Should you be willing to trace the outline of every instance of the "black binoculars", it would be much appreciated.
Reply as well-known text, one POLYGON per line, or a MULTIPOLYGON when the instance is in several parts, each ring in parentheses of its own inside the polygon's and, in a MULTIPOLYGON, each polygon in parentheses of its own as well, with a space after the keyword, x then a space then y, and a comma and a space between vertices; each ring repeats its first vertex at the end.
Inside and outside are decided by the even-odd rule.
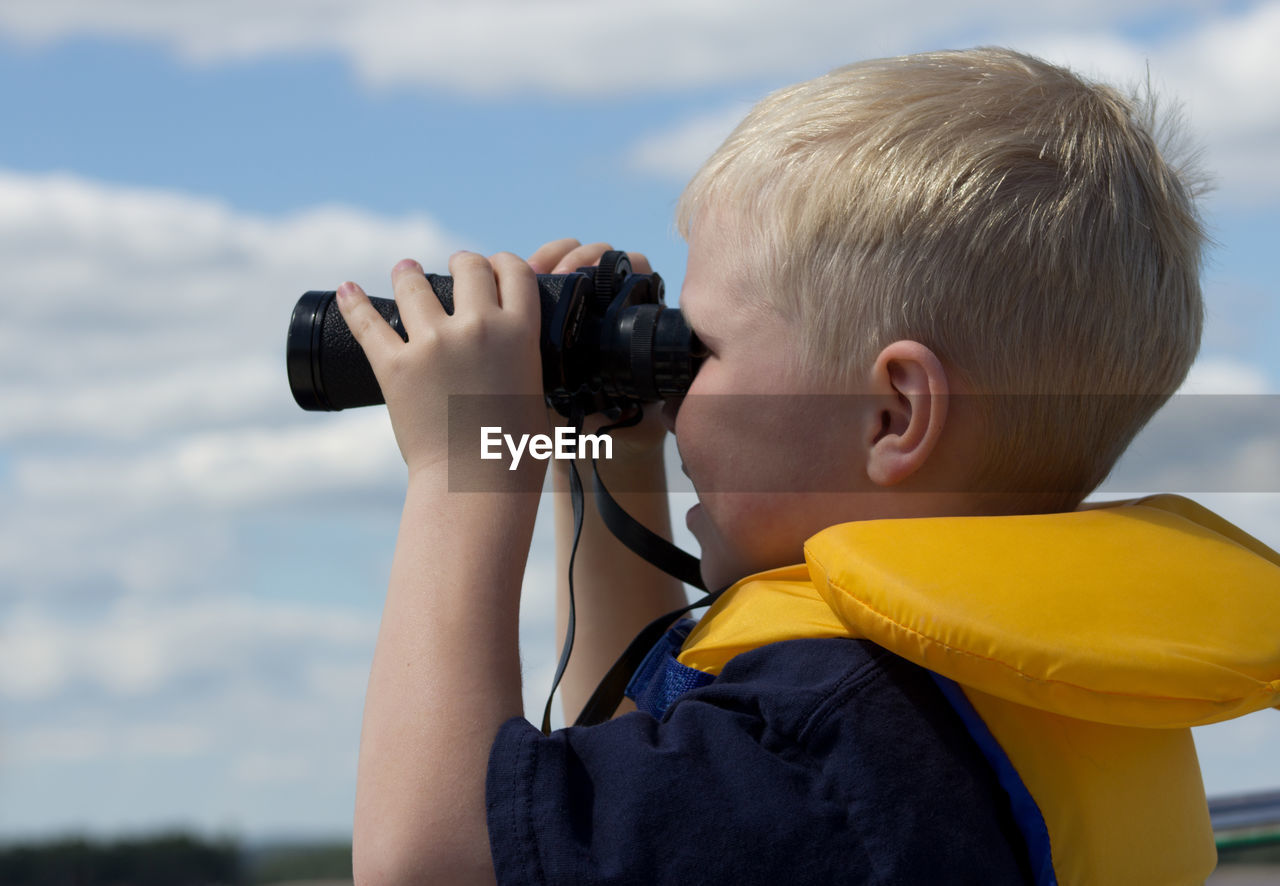
MULTIPOLYGON (((595 267, 582 267, 570 274, 537 276, 541 305, 540 344, 543 388, 548 404, 567 417, 577 408, 585 415, 597 412, 616 415, 633 405, 685 394, 706 352, 678 309, 665 306, 663 281, 659 275, 634 273, 625 252, 609 251, 595 267)), ((286 350, 287 371, 292 394, 302 409, 331 411, 385 402, 370 365, 337 308, 333 291, 308 291, 296 303, 289 326, 286 350)), ((453 277, 430 274, 426 278, 448 314, 453 314, 453 277)), ((403 339, 407 340, 394 300, 373 298, 371 303, 403 339)))

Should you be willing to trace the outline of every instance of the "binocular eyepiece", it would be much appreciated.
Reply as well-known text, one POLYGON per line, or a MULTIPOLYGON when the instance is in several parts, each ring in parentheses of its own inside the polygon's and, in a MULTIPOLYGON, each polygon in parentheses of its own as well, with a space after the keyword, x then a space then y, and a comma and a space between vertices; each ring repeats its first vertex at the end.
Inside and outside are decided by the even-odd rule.
MULTIPOLYGON (((663 282, 659 274, 635 274, 625 253, 611 250, 603 255, 598 265, 562 275, 537 275, 541 306, 540 344, 543 386, 548 404, 567 417, 576 405, 585 414, 600 412, 615 414, 637 404, 685 394, 706 352, 677 309, 665 307, 663 282)), ((333 291, 308 291, 297 301, 289 326, 286 351, 288 377, 293 396, 302 409, 328 411, 384 403, 384 399, 370 365, 337 308, 333 291)), ((453 279, 429 273, 426 278, 448 314, 453 314, 453 279)), ((403 339, 408 340, 394 300, 373 298, 373 305, 403 339)))

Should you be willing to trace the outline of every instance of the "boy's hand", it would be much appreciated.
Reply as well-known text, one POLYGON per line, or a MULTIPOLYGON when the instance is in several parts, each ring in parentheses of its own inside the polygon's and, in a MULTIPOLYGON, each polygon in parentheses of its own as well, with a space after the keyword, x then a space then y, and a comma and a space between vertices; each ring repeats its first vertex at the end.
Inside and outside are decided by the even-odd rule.
MULTIPOLYGON (((640 460, 659 456, 666 430, 661 418, 661 403, 645 404, 644 416, 639 424, 633 427, 616 429, 609 434, 614 440, 613 462, 621 469, 640 460)), ((530 266, 539 274, 568 274, 580 267, 596 266, 605 252, 614 249, 609 243, 597 242, 584 245, 575 239, 567 238, 549 242, 538 248, 528 260, 530 266)), ((628 257, 635 273, 650 274, 652 269, 647 257, 641 253, 629 252, 628 257)), ((583 433, 594 434, 611 420, 597 414, 585 417, 583 433)), ((549 409, 551 422, 555 425, 566 425, 568 419, 549 409)), ((557 467, 567 472, 567 463, 556 462, 557 467)))
MULTIPOLYGON (((609 243, 595 242, 583 246, 577 239, 565 238, 545 243, 533 253, 528 260, 529 265, 539 274, 566 274, 575 271, 580 267, 591 267, 597 265, 602 255, 613 248, 609 243)), ((646 274, 653 273, 649 261, 643 254, 635 252, 627 252, 634 272, 646 274)))
POLYGON ((403 341, 374 308, 358 285, 348 282, 338 288, 338 307, 369 361, 387 403, 397 441, 411 478, 423 471, 446 470, 448 453, 448 395, 453 394, 528 394, 503 400, 521 413, 501 417, 502 429, 514 433, 546 433, 546 415, 542 408, 541 369, 539 354, 540 302, 533 268, 512 253, 499 253, 487 260, 476 253, 460 252, 451 257, 448 268, 454 279, 454 315, 448 315, 427 281, 419 263, 406 258, 391 271, 394 293, 408 341, 403 341))

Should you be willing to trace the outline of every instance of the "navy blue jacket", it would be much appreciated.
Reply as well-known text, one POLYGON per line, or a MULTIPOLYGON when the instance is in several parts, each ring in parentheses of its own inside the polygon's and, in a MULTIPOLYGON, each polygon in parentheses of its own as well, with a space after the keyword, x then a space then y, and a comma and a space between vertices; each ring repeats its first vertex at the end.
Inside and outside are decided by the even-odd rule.
POLYGON ((504 723, 492 747, 487 778, 487 811, 492 854, 499 884, 757 884, 1026 883, 1031 879, 1026 849, 992 770, 928 673, 866 640, 798 639, 765 646, 733 658, 714 682, 680 696, 659 721, 639 711, 594 727, 564 729, 545 737, 521 717, 504 723))

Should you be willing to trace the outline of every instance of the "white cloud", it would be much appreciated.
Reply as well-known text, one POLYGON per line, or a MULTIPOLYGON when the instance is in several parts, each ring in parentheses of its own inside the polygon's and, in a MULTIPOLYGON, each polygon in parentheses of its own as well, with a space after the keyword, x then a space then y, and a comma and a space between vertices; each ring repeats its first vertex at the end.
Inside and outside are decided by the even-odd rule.
POLYGON ((1193 138, 1205 148, 1204 165, 1217 184, 1220 198, 1232 204, 1259 204, 1280 198, 1280 172, 1273 160, 1280 151, 1280 116, 1274 111, 1280 98, 1280 71, 1273 63, 1273 47, 1280 38, 1280 3, 1272 0, 1235 15, 1209 19, 1193 29, 1151 42, 1123 38, 1098 28, 1059 32, 1027 30, 1011 36, 1012 44, 1116 84, 1131 85, 1145 82, 1148 72, 1157 94, 1182 104, 1193 138))
MULTIPOLYGON (((1280 195, 1280 173, 1271 159, 1280 151, 1280 118, 1272 111, 1280 94, 1280 70, 1270 62, 1271 49, 1280 38, 1280 1, 1266 0, 1236 12, 1206 0, 1029 4, 1000 0, 964 5, 926 0, 905 6, 888 0, 850 4, 826 0, 807 4, 739 3, 717 0, 598 4, 570 0, 536 3, 490 0, 465 4, 395 0, 295 0, 266 4, 244 0, 157 4, 144 0, 50 0, 40 3, 0 5, 0 34, 36 45, 85 36, 150 42, 197 64, 231 63, 252 58, 318 53, 344 58, 365 82, 379 86, 417 85, 476 94, 542 93, 594 97, 685 89, 742 82, 788 82, 860 58, 942 47, 997 43, 1016 46, 1112 79, 1134 82, 1145 79, 1148 61, 1154 82, 1184 102, 1226 199, 1251 204, 1280 195), (1145 25, 1154 37, 1124 36, 1140 33, 1145 25)), ((629 159, 638 167, 681 177, 701 159, 725 111, 642 140, 629 159)), ((176 237, 159 233, 154 244, 170 256, 176 237)))
MULTIPOLYGON (((442 267, 457 241, 424 215, 388 220, 362 211, 330 207, 274 218, 238 213, 215 201, 172 193, 108 186, 65 175, 25 176, 0 172, 0 264, 6 289, 25 296, 11 301, 0 322, 0 399, 5 413, 0 442, 21 447, 22 441, 51 435, 67 440, 145 441, 202 430, 289 424, 318 430, 325 419, 301 414, 290 398, 284 372, 284 339, 291 307, 304 288, 332 288, 345 279, 359 279, 372 294, 388 296, 387 271, 398 259, 411 254, 430 266, 442 267)), ((265 445, 259 437, 236 442, 265 445)))
MULTIPOLYGON (((1232 205, 1260 205, 1280 198, 1280 169, 1272 159, 1280 153, 1280 116, 1273 110, 1280 99, 1280 69, 1273 65, 1271 48, 1280 40, 1280 2, 1272 0, 1235 15, 1204 19, 1196 27, 1144 41, 1120 35, 1106 16, 1080 16, 1070 21, 1031 20, 1012 15, 1006 22, 977 20, 965 33, 964 44, 993 43, 1013 46, 1068 66, 1081 73, 1126 88, 1139 85, 1149 77, 1160 102, 1182 107, 1190 148, 1203 147, 1202 166, 1217 190, 1211 198, 1232 205)), ((664 178, 685 181, 745 114, 746 106, 737 104, 688 119, 640 138, 624 159, 629 168, 664 178)), ((919 48, 910 37, 903 45, 887 46, 870 54, 894 54, 919 48)), ((857 47, 848 47, 845 56, 830 55, 832 65, 859 57, 857 47)), ((818 58, 820 49, 805 58, 818 58)))
POLYGON ((340 834, 349 825, 361 707, 377 623, 376 614, 354 608, 264 600, 241 596, 170 600, 123 600, 97 620, 30 604, 0 621, 0 693, 7 715, 0 727, 0 775, 7 800, 0 812, 0 833, 79 829, 94 831, 165 827, 181 822, 224 831, 228 822, 245 822, 259 833, 306 827, 340 834), (102 786, 126 777, 130 795, 123 804, 102 786), (290 784, 287 795, 272 794, 282 781, 290 784))
POLYGON ((300 782, 323 776, 316 771, 307 757, 287 752, 279 753, 254 752, 240 756, 232 766, 231 775, 236 781, 260 784, 284 784, 300 782))
POLYGON ((15 736, 9 736, 5 744, 6 758, 10 760, 20 760, 29 764, 42 762, 65 763, 95 759, 101 756, 110 745, 113 736, 100 729, 45 727, 26 730, 15 736))
POLYGON ((699 166, 723 141, 743 118, 751 106, 747 103, 737 102, 728 107, 712 113, 688 119, 669 129, 646 136, 633 146, 626 160, 627 168, 656 177, 682 181, 689 179, 699 166))
POLYGON ((1280 715, 1273 711, 1264 710, 1242 718, 1193 730, 1200 768, 1210 797, 1274 790, 1280 775, 1280 768, 1275 764, 1274 749, 1280 745, 1280 715))
POLYGON ((156 603, 152 600, 123 599, 102 618, 85 619, 30 606, 9 613, 0 627, 0 695, 17 700, 47 697, 84 687, 113 696, 127 697, 161 693, 196 678, 239 676, 249 679, 281 680, 280 662, 302 675, 321 665, 329 667, 353 655, 364 662, 376 631, 376 620, 361 612, 309 604, 272 602, 241 597, 207 598, 156 603))
POLYGON ((1003 0, 964 5, 928 0, 909 5, 883 0, 852 4, 826 0, 804 4, 736 3, 725 0, 669 0, 600 4, 569 0, 534 3, 492 0, 461 4, 399 0, 294 0, 265 4, 240 0, 159 5, 143 0, 48 0, 39 4, 9 4, 0 8, 0 30, 34 45, 85 35, 154 42, 190 60, 205 63, 304 52, 334 53, 344 57, 370 82, 427 84, 476 92, 542 91, 599 95, 619 91, 674 89, 796 72, 841 63, 860 56, 889 54, 953 42, 959 34, 967 42, 1008 29, 1059 31, 1088 21, 1099 27, 1125 25, 1146 16, 1214 10, 1217 4, 1195 0, 1179 2, 1082 0, 1072 5, 1035 5, 1003 0))
POLYGON ((119 502, 125 510, 180 505, 193 508, 250 506, 287 500, 290 496, 358 490, 394 489, 403 478, 403 466, 391 437, 391 429, 385 411, 367 410, 325 420, 310 427, 256 428, 193 432, 159 446, 140 445, 121 453, 80 453, 56 456, 32 455, 24 458, 12 469, 12 485, 21 494, 51 502, 88 505, 105 501, 119 502))
MULTIPOLYGON (((1220 355, 1198 359, 1178 393, 1168 401, 1131 444, 1102 489, 1133 493, 1176 491, 1199 497, 1211 493, 1280 493, 1280 398, 1267 372, 1260 367, 1220 355)), ((1265 528, 1264 541, 1280 546, 1280 525, 1273 519, 1252 517, 1265 528)))
POLYGON ((1133 492, 1232 493, 1280 493, 1280 412, 1277 395, 1202 394, 1175 396, 1162 408, 1126 451, 1102 489, 1133 492))
POLYGON ((1200 358, 1192 367, 1185 382, 1179 390, 1179 394, 1205 395, 1210 394, 1235 395, 1261 395, 1275 393, 1266 372, 1259 367, 1226 358, 1200 358))
POLYGON ((62 764, 97 760, 104 757, 179 758, 199 756, 207 752, 214 744, 210 730, 185 723, 147 722, 120 726, 109 725, 39 727, 23 730, 10 737, 4 748, 9 760, 27 765, 62 764))
MULTIPOLYGON (((258 763, 290 754, 309 772, 337 773, 318 819, 339 823, 348 815, 361 704, 399 507, 404 473, 384 409, 328 415, 303 413, 288 394, 283 347, 290 310, 301 291, 356 278, 374 295, 389 295, 388 270, 405 255, 440 268, 459 243, 426 215, 390 218, 332 205, 276 217, 240 212, 215 200, 180 193, 108 185, 69 175, 25 175, 0 171, 0 282, 13 297, 0 317, 0 691, 9 715, 0 726, 7 805, 21 804, 22 817, 0 815, 0 830, 162 824, 170 814, 199 816, 183 783, 140 777, 133 789, 149 798, 127 815, 82 784, 121 767, 182 765, 210 803, 222 784, 241 784, 245 791, 222 796, 212 827, 246 818, 276 802, 253 793, 258 763)), ((296 803, 271 806, 278 827, 313 815, 296 803)))
MULTIPOLYGON (((0 170, 0 281, 15 297, 0 316, 0 483, 7 505, 0 513, 0 602, 37 596, 100 602, 120 593, 209 590, 210 576, 230 579, 242 530, 233 518, 306 500, 328 504, 380 494, 393 509, 403 471, 384 410, 359 410, 333 416, 305 413, 291 400, 284 365, 284 342, 290 310, 303 288, 331 288, 343 279, 359 279, 372 294, 389 295, 388 268, 407 254, 441 268, 457 242, 425 215, 391 219, 352 209, 323 207, 275 218, 236 211, 214 200, 164 191, 111 186, 68 175, 21 175, 0 170)), ((286 525, 317 513, 302 504, 297 517, 281 517, 286 525)))

